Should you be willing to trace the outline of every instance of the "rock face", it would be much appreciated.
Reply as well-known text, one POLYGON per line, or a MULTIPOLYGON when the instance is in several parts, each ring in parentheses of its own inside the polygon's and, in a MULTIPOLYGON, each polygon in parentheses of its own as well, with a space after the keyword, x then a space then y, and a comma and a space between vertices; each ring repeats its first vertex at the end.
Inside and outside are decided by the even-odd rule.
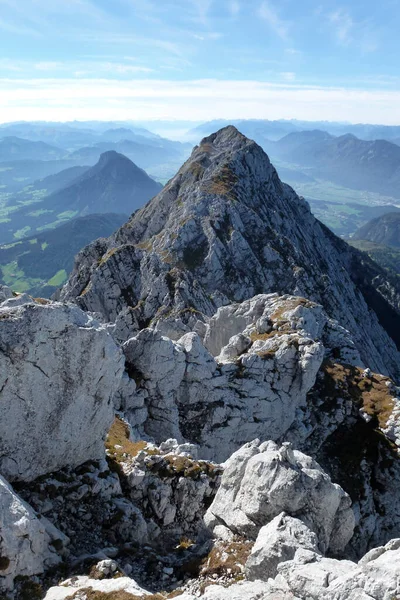
POLYGON ((104 328, 77 307, 35 302, 29 297, 20 296, 6 300, 0 307, 0 472, 11 481, 16 480, 30 481, 41 475, 57 470, 65 466, 76 466, 88 460, 101 458, 104 454, 103 440, 113 419, 112 397, 119 384, 123 368, 122 354, 104 328))
MULTIPOLYGON (((219 312, 206 331, 205 342, 214 352, 221 352, 215 359, 205 348, 198 334, 190 332, 175 342, 153 329, 145 329, 123 345, 128 371, 131 376, 130 387, 125 380, 119 396, 120 405, 138 435, 144 432, 159 442, 171 438, 198 444, 200 457, 221 462, 250 439, 258 438, 278 440, 291 427, 301 406, 305 406, 307 393, 313 385, 324 356, 323 335, 330 333, 326 327, 328 320, 322 308, 301 298, 292 297, 280 298, 275 295, 261 296, 239 305, 223 309, 224 319, 219 312), (226 346, 221 349, 221 331, 224 331, 226 346), (230 328, 225 315, 230 311, 230 328)), ((340 335, 340 327, 335 332, 340 335)), ((353 354, 357 355, 353 344, 353 354)))
POLYGON ((293 449, 286 443, 281 447, 272 442, 266 442, 260 445, 257 440, 244 446, 227 461, 221 484, 213 503, 205 516, 206 523, 217 533, 226 527, 234 533, 256 540, 261 528, 283 512, 295 516, 317 535, 320 550, 324 553, 329 550, 334 553, 342 552, 352 536, 355 522, 350 499, 340 486, 332 483, 329 477, 313 459, 293 449))
POLYGON ((206 508, 213 499, 219 486, 222 469, 216 465, 194 459, 189 455, 180 451, 170 440, 159 447, 152 449, 151 453, 141 452, 134 459, 123 464, 123 471, 126 478, 126 487, 129 491, 129 497, 147 518, 148 526, 152 533, 152 538, 170 544, 172 540, 178 541, 186 537, 191 539, 195 538, 205 529, 202 521, 206 508))
POLYGON ((271 292, 296 294, 322 304, 330 318, 336 319, 350 332, 365 364, 375 371, 399 376, 400 357, 394 343, 379 322, 394 336, 399 327, 400 296, 398 287, 383 285, 384 271, 369 261, 368 269, 361 269, 359 253, 342 242, 314 218, 306 202, 281 181, 263 150, 231 126, 203 140, 176 176, 148 205, 138 212, 109 240, 93 243, 79 254, 73 274, 62 292, 62 299, 72 299, 85 309, 101 313, 106 320, 116 322, 115 335, 123 342, 147 324, 173 320, 179 330, 174 339, 193 329, 196 321, 207 322, 220 306, 243 301, 257 294, 271 292))
POLYGON ((0 593, 12 589, 14 578, 18 576, 26 577, 38 574, 59 563, 61 559, 55 548, 59 548, 68 542, 67 538, 44 518, 39 519, 31 507, 20 499, 7 482, 0 475, 0 593))

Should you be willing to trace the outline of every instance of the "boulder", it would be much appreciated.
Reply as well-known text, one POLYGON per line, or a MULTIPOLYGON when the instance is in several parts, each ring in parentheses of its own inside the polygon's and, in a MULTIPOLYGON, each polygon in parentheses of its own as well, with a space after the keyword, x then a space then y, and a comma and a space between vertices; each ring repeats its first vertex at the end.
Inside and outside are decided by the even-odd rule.
POLYGON ((15 307, 8 305, 6 300, 0 308, 0 472, 9 480, 31 481, 40 476, 67 466, 73 467, 92 459, 104 457, 104 439, 113 419, 112 398, 119 385, 123 370, 123 355, 105 329, 90 316, 76 307, 54 303, 42 303, 32 301, 15 307))
POLYGON ((60 551, 68 543, 68 538, 59 531, 44 517, 38 518, 34 510, 17 495, 9 484, 0 475, 0 592, 8 591, 13 589, 14 579, 18 576, 27 577, 43 573, 45 569, 52 567, 59 563, 61 559, 56 549, 60 551))
POLYGON ((298 451, 292 449, 290 444, 285 443, 280 447, 273 442, 261 443, 257 440, 246 445, 234 454, 226 463, 220 487, 213 502, 205 516, 206 523, 212 530, 222 525, 235 533, 252 539, 256 539, 262 527, 284 511, 300 520, 317 536, 320 550, 323 554, 329 550, 334 553, 342 552, 351 538, 354 530, 355 521, 350 498, 339 485, 332 483, 331 479, 313 459, 298 451))
POLYGON ((44 600, 64 600, 76 597, 83 598, 87 597, 82 595, 75 596, 79 591, 90 590, 96 591, 109 597, 109 594, 120 592, 124 592, 132 595, 132 599, 140 597, 150 596, 151 594, 139 586, 133 579, 126 577, 120 577, 115 579, 95 580, 83 575, 78 577, 74 577, 59 584, 61 585, 50 588, 45 596, 44 600))
POLYGON ((248 560, 245 567, 246 576, 250 581, 260 580, 265 581, 276 576, 279 563, 293 559, 297 549, 302 548, 319 553, 318 542, 317 536, 301 521, 285 514, 281 513, 267 525, 261 528, 248 560))

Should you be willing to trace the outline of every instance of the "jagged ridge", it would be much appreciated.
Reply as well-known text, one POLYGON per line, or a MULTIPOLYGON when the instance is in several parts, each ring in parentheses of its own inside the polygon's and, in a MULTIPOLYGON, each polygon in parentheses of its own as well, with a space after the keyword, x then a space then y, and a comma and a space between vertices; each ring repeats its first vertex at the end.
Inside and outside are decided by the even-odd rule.
POLYGON ((308 204, 280 179, 263 150, 232 127, 227 127, 203 140, 177 174, 155 198, 139 211, 107 242, 98 241, 81 252, 70 280, 62 292, 62 299, 74 300, 85 309, 100 312, 108 320, 117 322, 117 338, 127 339, 139 328, 169 316, 171 327, 167 334, 175 338, 194 328, 197 320, 202 321, 213 315, 219 306, 249 298, 259 293, 274 292, 300 295, 323 304, 329 315, 351 331, 364 362, 377 371, 399 377, 400 356, 393 342, 378 321, 389 328, 383 317, 389 310, 391 334, 395 336, 400 326, 400 290, 384 286, 385 272, 370 261, 368 274, 359 285, 360 255, 319 223, 311 213, 308 204), (380 277, 378 289, 371 282, 380 277))

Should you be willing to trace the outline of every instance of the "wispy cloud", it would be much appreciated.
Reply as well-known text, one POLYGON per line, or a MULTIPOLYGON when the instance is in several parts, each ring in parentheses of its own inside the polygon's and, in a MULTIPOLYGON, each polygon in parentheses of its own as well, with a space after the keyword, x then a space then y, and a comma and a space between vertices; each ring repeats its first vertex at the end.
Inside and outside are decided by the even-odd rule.
POLYGON ((291 56, 298 56, 302 55, 302 52, 300 50, 293 48, 286 48, 285 51, 285 53, 291 56))
POLYGON ((261 4, 258 11, 259 16, 266 21, 271 28, 281 39, 286 41, 288 38, 290 26, 289 22, 282 19, 279 15, 276 9, 269 0, 264 0, 261 4))
POLYGON ((208 17, 209 11, 214 0, 189 0, 194 9, 195 15, 194 20, 199 22, 202 26, 208 26, 208 17))
POLYGON ((39 37, 41 36, 40 31, 32 27, 21 24, 22 23, 15 24, 11 21, 6 20, 0 17, 0 30, 7 31, 5 32, 11 33, 18 36, 28 36, 39 37))
POLYGON ((364 52, 373 52, 378 48, 377 36, 370 22, 366 20, 362 21, 355 21, 348 9, 342 7, 332 12, 328 16, 328 20, 333 28, 338 43, 343 46, 353 46, 357 47, 364 52))
POLYGON ((337 38, 339 42, 346 45, 350 44, 353 40, 354 21, 347 10, 341 8, 329 14, 329 20, 335 28, 337 38))
POLYGON ((229 3, 228 7, 230 14, 234 17, 238 16, 241 10, 241 5, 239 1, 240 0, 230 0, 229 3))
POLYGON ((119 61, 112 60, 93 60, 71 61, 41 61, 37 62, 21 61, 13 61, 9 59, 0 59, 0 70, 14 72, 21 78, 21 74, 31 75, 35 71, 44 76, 50 77, 56 74, 61 77, 73 75, 79 77, 91 75, 97 77, 105 75, 109 77, 128 76, 138 74, 152 73, 153 69, 146 66, 119 61))

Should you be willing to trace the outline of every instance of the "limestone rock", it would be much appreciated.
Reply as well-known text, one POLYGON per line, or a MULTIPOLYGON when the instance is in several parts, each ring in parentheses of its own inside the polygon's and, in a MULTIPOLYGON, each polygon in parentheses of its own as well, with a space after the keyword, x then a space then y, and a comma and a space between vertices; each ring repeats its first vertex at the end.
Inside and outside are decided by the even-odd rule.
MULTIPOLYGON (((356 564, 350 561, 325 558, 320 555, 308 550, 298 549, 293 560, 278 564, 278 575, 275 581, 287 589, 288 594, 290 593, 303 599, 312 600, 325 600, 327 591, 330 585, 332 585, 343 576, 349 575, 352 576, 356 569, 356 564)), ((340 595, 337 600, 347 599, 347 595, 340 595)))
MULTIPOLYGON (((250 439, 258 438, 278 440, 293 425, 300 407, 305 406, 307 393, 313 385, 324 356, 324 348, 321 341, 327 317, 320 306, 295 297, 279 297, 275 294, 258 296, 238 306, 225 307, 225 313, 231 310, 231 339, 216 358, 205 348, 199 335, 193 332, 186 334, 177 341, 173 341, 154 329, 145 329, 123 345, 127 363, 127 371, 135 381, 131 390, 124 381, 124 388, 119 390, 118 405, 132 408, 125 413, 137 436, 145 434, 152 437, 158 443, 170 438, 197 444, 200 458, 221 462, 250 439), (271 331, 266 335, 260 321, 271 321, 271 331), (239 315, 239 310, 246 314, 246 320, 239 315), (244 326, 241 336, 236 333, 244 326)), ((218 328, 224 329, 225 321, 216 320, 217 325, 210 324, 210 331, 216 332, 218 328)))
POLYGON ((55 548, 63 549, 69 539, 58 530, 45 518, 39 518, 30 506, 26 503, 15 493, 10 485, 0 476, 0 592, 13 589, 14 579, 18 576, 27 577, 43 573, 47 569, 57 564, 62 560, 55 548))
POLYGON ((77 307, 48 303, 34 303, 31 298, 30 303, 17 306, 7 306, 7 300, 0 308, 0 471, 7 479, 28 481, 66 466, 76 466, 88 460, 101 458, 104 454, 103 441, 113 418, 112 398, 119 385, 123 369, 123 356, 111 338, 100 324, 77 307))
POLYGON ((104 594, 109 594, 123 591, 127 594, 131 594, 134 597, 152 595, 139 586, 134 580, 127 577, 122 577, 114 579, 104 580, 97 580, 84 576, 80 576, 69 579, 63 582, 58 586, 50 588, 43 600, 64 600, 75 596, 80 590, 83 596, 79 596, 84 600, 85 596, 83 594, 83 590, 91 590, 100 592, 104 594))
POLYGON ((289 517, 285 513, 281 513, 268 524, 261 528, 246 565, 246 578, 253 581, 258 580, 268 581, 269 578, 274 578, 277 573, 277 567, 279 563, 293 559, 297 549, 301 548, 313 551, 319 553, 317 536, 301 521, 295 518, 289 517))
POLYGON ((281 563, 278 567, 278 575, 275 582, 283 587, 287 586, 287 591, 302 598, 314 600, 341 600, 345 599, 360 600, 386 600, 399 597, 400 589, 400 568, 399 564, 400 550, 400 539, 394 539, 383 547, 373 549, 356 564, 349 561, 328 559, 307 550, 298 550, 293 560, 281 563))
MULTIPOLYGON (((300 600, 300 599, 288 593, 287 589, 283 589, 272 581, 268 583, 256 581, 254 582, 243 582, 226 587, 219 585, 211 585, 207 587, 203 595, 201 596, 203 600, 300 600)), ((189 593, 179 596, 180 600, 194 600, 198 595, 195 596, 189 593)), ((51 598, 50 600, 59 600, 51 598)))
POLYGON ((324 553, 329 549, 336 554, 342 552, 352 536, 355 522, 350 499, 340 486, 332 483, 329 477, 314 460, 285 444, 281 447, 272 442, 261 443, 257 440, 246 445, 234 454, 226 463, 221 485, 211 506, 206 514, 205 521, 211 529, 223 525, 237 534, 256 539, 261 528, 282 512, 295 516, 317 535, 320 550, 324 553))

